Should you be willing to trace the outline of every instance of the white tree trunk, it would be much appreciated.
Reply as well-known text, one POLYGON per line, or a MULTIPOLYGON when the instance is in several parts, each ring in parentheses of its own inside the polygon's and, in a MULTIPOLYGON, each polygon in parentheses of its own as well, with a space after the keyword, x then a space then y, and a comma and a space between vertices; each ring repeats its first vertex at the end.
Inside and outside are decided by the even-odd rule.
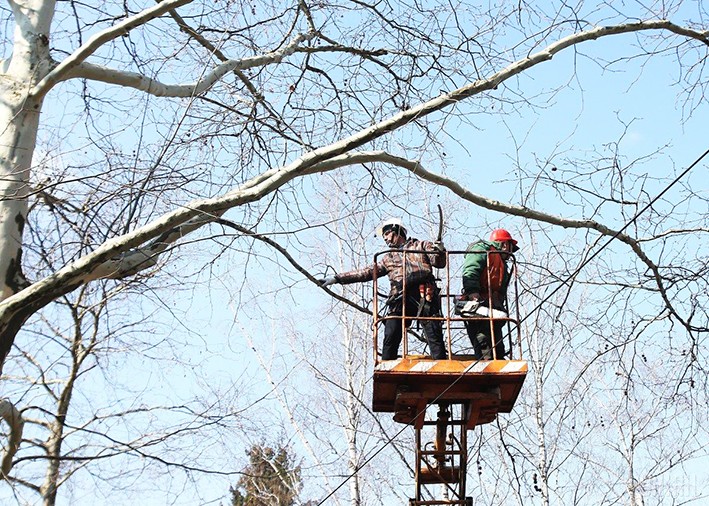
MULTIPOLYGON (((22 272, 22 235, 28 212, 28 198, 31 192, 31 170, 43 100, 52 87, 63 80, 82 76, 81 69, 85 60, 103 44, 150 20, 192 0, 166 0, 97 34, 59 65, 51 59, 49 52, 50 29, 55 10, 55 0, 28 0, 20 2, 9 0, 15 23, 12 53, 8 59, 0 61, 0 303, 31 285, 22 272)), ((10 318, 10 324, 0 332, 0 371, 17 333, 27 318, 60 294, 56 292, 21 304, 10 318)), ((142 251, 119 258, 122 269, 115 270, 115 261, 107 264, 95 277, 112 277, 105 272, 107 268, 117 277, 134 271, 136 263, 143 269, 153 265, 142 251)), ((81 281, 69 281, 64 287, 69 291, 81 285, 81 281)), ((282 53, 268 55, 273 60, 280 58, 282 53)), ((209 86, 202 82, 194 86, 209 86)), ((286 49, 292 52, 292 44, 286 49)))
POLYGON ((355 351, 356 347, 352 325, 343 325, 344 346, 346 353, 344 360, 347 383, 347 392, 345 402, 346 407, 347 423, 344 428, 347 444, 348 461, 347 462, 348 472, 352 477, 349 481, 350 505, 355 506, 361 506, 361 501, 359 469, 361 448, 359 448, 358 435, 360 428, 360 418, 361 404, 356 397, 362 390, 357 377, 355 366, 358 362, 359 357, 355 351))
POLYGON ((16 21, 12 55, 2 63, 0 70, 0 142, 0 273, 3 277, 0 300, 4 299, 23 288, 26 284, 21 267, 22 245, 22 233, 28 210, 27 198, 29 194, 30 169, 35 146, 42 100, 29 97, 29 90, 49 72, 51 65, 49 54, 49 30, 54 10, 54 0, 30 0, 20 4, 10 1, 16 21))

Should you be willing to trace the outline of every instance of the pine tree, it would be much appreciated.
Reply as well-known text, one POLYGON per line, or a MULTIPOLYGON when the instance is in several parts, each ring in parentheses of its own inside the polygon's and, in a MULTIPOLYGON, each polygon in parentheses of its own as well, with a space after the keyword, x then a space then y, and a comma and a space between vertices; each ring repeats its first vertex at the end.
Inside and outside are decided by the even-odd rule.
POLYGON ((295 466, 292 458, 285 447, 280 447, 276 450, 256 443, 247 453, 249 457, 249 462, 237 484, 237 488, 231 488, 232 498, 232 506, 293 506, 302 486, 300 465, 295 466))

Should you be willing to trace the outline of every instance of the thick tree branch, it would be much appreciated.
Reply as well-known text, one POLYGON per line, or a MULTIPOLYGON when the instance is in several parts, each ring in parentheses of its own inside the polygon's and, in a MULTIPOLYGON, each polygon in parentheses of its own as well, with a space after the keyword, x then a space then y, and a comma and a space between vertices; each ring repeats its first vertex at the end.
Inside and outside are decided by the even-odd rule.
POLYGON ((164 0, 158 4, 124 20, 117 24, 96 34, 44 77, 39 83, 34 86, 29 95, 36 99, 40 99, 59 82, 65 79, 67 74, 82 63, 105 43, 126 34, 135 28, 145 24, 168 11, 189 3, 194 0, 164 0))
POLYGON ((277 63, 295 52, 302 42, 311 39, 317 35, 314 31, 304 34, 300 34, 293 38, 290 43, 279 50, 260 55, 237 60, 227 60, 202 77, 197 82, 186 84, 166 84, 138 73, 120 71, 84 62, 73 67, 64 74, 62 79, 83 78, 137 89, 152 95, 162 97, 179 97, 186 98, 202 94, 210 88, 226 74, 254 67, 259 67, 277 63))
POLYGON ((1 472, 0 479, 6 479, 12 468, 14 456, 19 447, 22 437, 24 422, 22 415, 12 403, 6 399, 0 400, 0 418, 6 422, 10 429, 8 437, 7 446, 2 461, 0 469, 1 472))
POLYGON ((658 265, 649 258, 641 247, 639 241, 619 230, 615 230, 593 220, 579 220, 560 217, 522 206, 502 203, 473 193, 454 181, 444 176, 427 171, 417 161, 409 160, 384 153, 381 153, 378 158, 379 162, 392 164, 405 168, 421 178, 440 186, 444 186, 463 199, 484 208, 566 228, 586 229, 593 230, 604 236, 614 238, 628 245, 639 259, 645 264, 652 273, 657 288, 668 309, 687 330, 698 330, 678 314, 671 301, 658 265))

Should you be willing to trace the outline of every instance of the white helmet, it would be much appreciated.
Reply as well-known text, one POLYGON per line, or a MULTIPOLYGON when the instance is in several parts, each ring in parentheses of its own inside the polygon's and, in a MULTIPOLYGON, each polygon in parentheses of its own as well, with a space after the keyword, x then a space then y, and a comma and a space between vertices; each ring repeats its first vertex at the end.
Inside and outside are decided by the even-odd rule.
POLYGON ((392 228, 397 227, 399 235, 403 236, 405 239, 407 236, 407 231, 402 222, 399 218, 390 218, 383 222, 376 230, 376 235, 383 238, 385 232, 392 228))

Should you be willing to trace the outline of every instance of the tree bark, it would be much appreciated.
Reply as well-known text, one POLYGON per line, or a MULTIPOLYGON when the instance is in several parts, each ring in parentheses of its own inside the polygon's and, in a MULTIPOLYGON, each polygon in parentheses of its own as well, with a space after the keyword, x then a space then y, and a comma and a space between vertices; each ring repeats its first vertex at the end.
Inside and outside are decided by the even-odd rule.
POLYGON ((30 169, 36 143, 42 99, 31 98, 27 92, 49 72, 51 65, 49 53, 49 31, 54 10, 54 1, 33 0, 21 3, 10 1, 16 23, 13 38, 13 52, 7 60, 0 62, 0 88, 2 92, 0 103, 0 205, 0 273, 3 277, 0 298, 2 300, 25 287, 27 283, 22 271, 22 232, 27 219, 28 207, 27 199, 30 192, 30 169))
POLYGON ((13 463, 12 460, 21 442, 24 425, 24 419, 18 409, 8 400, 0 400, 0 418, 4 420, 10 427, 10 431, 8 439, 7 448, 3 457, 1 467, 1 474, 0 478, 5 479, 11 471, 13 463))

